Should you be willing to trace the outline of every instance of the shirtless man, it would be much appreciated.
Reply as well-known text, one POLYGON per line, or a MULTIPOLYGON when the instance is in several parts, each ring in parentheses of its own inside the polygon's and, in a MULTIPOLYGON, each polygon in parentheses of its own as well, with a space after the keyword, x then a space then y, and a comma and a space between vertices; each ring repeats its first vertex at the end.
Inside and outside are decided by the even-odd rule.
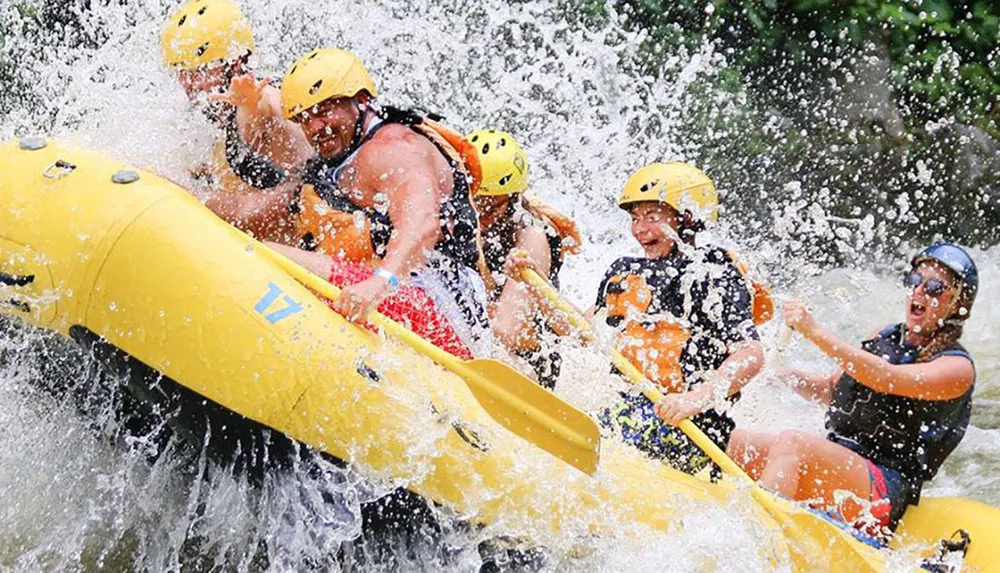
MULTIPOLYGON (((309 53, 292 66, 282 82, 281 95, 285 118, 298 123, 318 155, 309 162, 302 176, 304 185, 295 203, 300 244, 331 258, 364 263, 374 270, 368 278, 344 288, 333 308, 350 319, 362 319, 404 281, 425 290, 469 347, 479 346, 489 337, 485 309, 485 288, 479 272, 481 265, 477 217, 470 196, 472 181, 461 149, 468 144, 460 135, 410 112, 376 105, 377 90, 362 62, 352 53, 335 49, 322 49, 309 53)), ((316 267, 316 253, 292 253, 292 257, 316 267)), ((465 151, 476 154, 470 145, 465 151)))

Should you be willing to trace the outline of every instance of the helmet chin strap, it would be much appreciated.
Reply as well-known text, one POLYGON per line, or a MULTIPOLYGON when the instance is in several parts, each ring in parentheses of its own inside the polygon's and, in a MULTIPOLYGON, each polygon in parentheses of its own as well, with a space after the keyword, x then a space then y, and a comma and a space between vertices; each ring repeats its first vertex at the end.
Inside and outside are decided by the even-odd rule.
POLYGON ((351 142, 349 146, 348 153, 353 152, 361 143, 364 132, 364 124, 366 116, 366 112, 368 108, 367 104, 360 102, 356 95, 352 100, 358 113, 358 118, 355 124, 354 133, 351 142))

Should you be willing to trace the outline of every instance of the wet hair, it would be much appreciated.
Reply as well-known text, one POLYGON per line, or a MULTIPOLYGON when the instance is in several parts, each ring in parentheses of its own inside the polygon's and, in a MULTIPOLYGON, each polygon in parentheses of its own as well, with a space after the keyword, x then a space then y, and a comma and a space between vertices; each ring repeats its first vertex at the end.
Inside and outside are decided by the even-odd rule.
POLYGON ((933 333, 929 342, 925 345, 921 347, 916 362, 928 362, 934 359, 940 353, 956 346, 963 333, 965 323, 961 322, 948 320, 945 324, 933 333))
POLYGON ((248 73, 249 73, 248 63, 249 65, 250 51, 231 61, 226 63, 225 73, 226 85, 230 84, 235 77, 248 73))
POLYGON ((954 271, 937 263, 937 268, 944 269, 952 279, 952 284, 961 287, 961 291, 954 305, 951 315, 945 319, 944 324, 933 333, 928 343, 920 348, 917 358, 917 362, 929 362, 942 352, 956 346, 963 333, 965 322, 971 314, 971 303, 970 296, 971 290, 954 271))
POLYGON ((691 246, 695 246, 695 240, 697 233, 703 231, 706 227, 703 221, 695 219, 693 214, 689 211, 685 211, 684 213, 679 215, 679 234, 683 242, 691 246))

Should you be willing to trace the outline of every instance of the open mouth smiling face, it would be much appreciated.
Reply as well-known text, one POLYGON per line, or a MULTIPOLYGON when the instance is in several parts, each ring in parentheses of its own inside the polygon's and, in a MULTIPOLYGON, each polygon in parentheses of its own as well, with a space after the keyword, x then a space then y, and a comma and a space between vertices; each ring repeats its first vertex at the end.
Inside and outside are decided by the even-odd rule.
POLYGON ((955 284, 955 278, 950 271, 931 261, 922 263, 908 273, 904 278, 904 286, 909 292, 907 303, 907 325, 912 331, 927 333, 934 331, 950 316, 958 294, 955 284))

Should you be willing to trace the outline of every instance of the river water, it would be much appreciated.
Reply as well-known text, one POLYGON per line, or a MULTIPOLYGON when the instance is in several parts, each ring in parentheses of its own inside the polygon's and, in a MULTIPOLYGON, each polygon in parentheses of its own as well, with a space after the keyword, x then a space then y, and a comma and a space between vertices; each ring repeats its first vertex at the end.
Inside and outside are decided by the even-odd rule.
MULTIPOLYGON (((299 470, 266 476, 260 485, 180 444, 124 438, 108 404, 90 402, 82 415, 76 402, 55 402, 37 391, 38 385, 93 379, 94 362, 85 356, 43 351, 42 335, 14 325, 0 342, 0 570, 300 570, 306 568, 476 570, 483 560, 479 544, 504 532, 474 532, 443 514, 437 533, 359 542, 361 502, 382 496, 389 488, 358 471, 308 459, 299 470)), ((725 58, 712 44, 667 57, 658 78, 638 73, 634 58, 640 37, 611 22, 585 32, 569 23, 564 12, 551 2, 335 0, 324 2, 245 3, 257 37, 256 65, 265 73, 280 76, 295 57, 322 44, 354 49, 371 69, 385 102, 437 111, 464 132, 488 126, 512 131, 528 149, 534 191, 576 218, 586 237, 585 253, 568 261, 562 276, 567 295, 582 306, 591 304, 605 267, 618 256, 637 253, 614 199, 629 172, 652 160, 689 159, 696 150, 679 132, 696 83, 719 73, 725 58)), ((40 102, 0 119, 0 137, 39 132, 85 145, 184 181, 186 167, 204 158, 212 135, 207 125, 189 109, 181 90, 159 65, 159 29, 173 2, 124 0, 81 14, 89 45, 58 37, 7 39, 40 102)), ((805 297, 822 321, 853 340, 904 316, 901 262, 866 250, 881 237, 874 218, 838 219, 824 212, 821 190, 802 189, 801 201, 777 206, 756 224, 769 229, 766 237, 736 233, 755 226, 722 218, 716 240, 734 248, 774 284, 777 298, 805 297), (807 236, 826 236, 848 266, 831 266, 800 246, 807 236)), ((978 378, 973 424, 963 442, 928 489, 928 494, 964 496, 1000 506, 1000 351, 996 343, 1000 330, 999 249, 973 250, 984 284, 963 340, 977 360, 978 378)), ((758 557, 742 543, 745 531, 721 510, 690 516, 684 533, 631 540, 595 540, 587 553, 552 552, 543 567, 558 570, 690 570, 710 561, 724 570, 748 570, 758 557)), ((735 412, 740 424, 764 431, 796 428, 820 431, 823 411, 769 380, 766 373, 751 385, 735 412)), ((595 383, 593 373, 605 368, 599 355, 583 350, 569 352, 559 392, 582 407, 595 408, 614 390, 610 382, 595 383)), ((774 360, 820 370, 832 366, 798 338, 774 352, 774 360)), ((744 103, 733 94, 696 92, 724 107, 744 103)), ((742 182, 720 182, 724 200, 738 200, 742 182)), ((769 350, 777 345, 776 325, 761 330, 769 350)), ((10 19, 14 5, 5 2, 0 9, 10 19)))

